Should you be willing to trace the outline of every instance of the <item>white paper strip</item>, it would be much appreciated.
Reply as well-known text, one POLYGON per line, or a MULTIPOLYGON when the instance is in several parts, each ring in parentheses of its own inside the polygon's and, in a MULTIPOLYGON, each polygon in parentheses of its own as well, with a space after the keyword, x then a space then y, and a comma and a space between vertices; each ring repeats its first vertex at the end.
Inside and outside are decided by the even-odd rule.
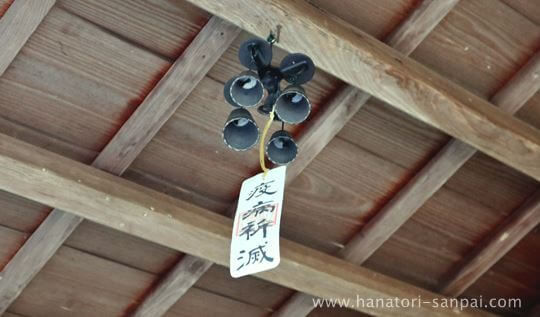
POLYGON ((242 185, 235 216, 232 235, 230 259, 230 275, 235 278, 275 268, 280 263, 279 240, 279 231, 285 181, 286 166, 282 166, 269 170, 265 178, 262 173, 245 180, 242 185))

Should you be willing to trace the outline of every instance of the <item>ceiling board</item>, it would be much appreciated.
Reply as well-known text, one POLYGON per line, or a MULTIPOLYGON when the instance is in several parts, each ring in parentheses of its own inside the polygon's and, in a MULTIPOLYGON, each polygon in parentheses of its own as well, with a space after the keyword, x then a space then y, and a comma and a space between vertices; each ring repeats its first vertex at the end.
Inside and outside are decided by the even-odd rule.
POLYGON ((171 59, 178 57, 210 17, 206 12, 186 2, 178 0, 170 1, 154 0, 150 1, 140 0, 58 0, 58 6, 67 10, 112 32, 122 38, 171 59))
POLYGON ((411 56, 451 80, 456 82, 483 97, 490 97, 498 89, 532 56, 537 48, 537 44, 540 39, 540 27, 527 20, 499 1, 487 0, 468 0, 459 2, 458 4, 411 56))
POLYGON ((101 149, 127 117, 140 102, 141 94, 152 88, 152 81, 168 67, 169 63, 141 49, 110 35, 99 28, 60 9, 54 7, 47 17, 0 80, 0 108, 5 118, 39 131, 45 131, 48 135, 67 143, 71 143, 83 148, 96 151, 101 149))
POLYGON ((502 0, 505 4, 512 8, 538 25, 540 25, 540 3, 536 1, 526 0, 502 0))

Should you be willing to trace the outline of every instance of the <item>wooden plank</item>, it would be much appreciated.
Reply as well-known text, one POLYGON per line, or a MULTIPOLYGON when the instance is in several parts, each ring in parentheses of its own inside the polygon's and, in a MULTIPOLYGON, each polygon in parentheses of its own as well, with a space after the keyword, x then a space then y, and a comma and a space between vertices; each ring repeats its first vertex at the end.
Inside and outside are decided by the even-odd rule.
MULTIPOLYGON (((228 265, 232 224, 231 220, 210 211, 132 183, 122 178, 61 156, 4 135, 0 135, 0 165, 7 167, 0 170, 0 189, 54 207, 65 210, 89 220, 176 250, 188 253, 222 265, 228 265)), ((368 298, 400 298, 422 296, 426 301, 441 296, 418 288, 347 262, 283 239, 281 243, 281 263, 276 269, 256 275, 269 281, 322 297, 354 298, 358 296, 368 298)), ((389 308, 353 307, 367 313, 406 316, 428 315, 433 316, 454 315, 452 310, 424 306, 408 310, 389 308)), ((480 316, 488 313, 472 309, 461 311, 462 316, 472 315, 480 316)))
POLYGON ((2 47, 0 50, 0 76, 3 74, 25 44, 28 39, 33 33, 47 14, 57 0, 19 0, 14 2, 0 20, 0 43, 2 43, 2 47))
POLYGON ((210 18, 208 14, 199 8, 183 2, 175 1, 157 1, 151 2, 135 0, 128 1, 122 0, 58 0, 57 6, 113 32, 121 37, 170 59, 175 60, 190 43, 194 36, 210 18), (118 23, 119 19, 123 23, 118 23))
POLYGON ((210 267, 214 263, 194 257, 186 255, 184 259, 169 272, 167 276, 160 282, 158 286, 143 302, 136 310, 133 316, 163 316, 173 305, 177 303, 178 299, 188 291, 196 282, 210 267), (181 293, 180 297, 177 293, 181 293))
POLYGON ((537 163, 540 159, 540 131, 492 107, 490 103, 462 88, 416 62, 394 51, 368 35, 336 22, 333 17, 303 1, 277 1, 267 2, 259 0, 248 6, 244 6, 240 0, 231 2, 195 1, 190 2, 212 13, 227 19, 254 34, 263 37, 278 24, 283 26, 279 46, 290 51, 302 51, 312 57, 317 66, 350 84, 360 88, 416 118, 440 129, 454 137, 463 140, 489 155, 518 170, 540 181, 540 167, 537 163), (330 59, 327 53, 329 48, 333 53, 330 59))
POLYGON ((17 252, 4 268, 2 272, 3 279, 0 284, 0 314, 5 312, 7 309, 16 299, 33 278, 56 252, 65 240, 84 218, 55 209, 49 215, 32 235, 17 252))
MULTIPOLYGON (((385 41, 391 46, 406 55, 411 54, 415 49, 452 9, 457 4, 459 0, 447 1, 443 2, 439 1, 425 0, 412 12, 410 16, 397 27, 388 37, 385 41)), ((311 312, 314 308, 312 296, 306 294, 296 293, 274 313, 273 316, 305 316, 311 312)), ((371 97, 368 94, 361 92, 364 97, 362 105, 371 97)), ((312 133, 315 137, 311 139, 315 141, 320 138, 320 133, 312 133)), ((333 132, 332 138, 338 131, 331 125, 329 130, 333 132)), ((342 123, 340 130, 352 116, 351 114, 346 121, 337 122, 342 123)), ((326 143, 330 142, 331 138, 322 138, 326 143)), ((292 173, 289 168, 287 178, 292 173)), ((323 126, 322 122, 317 122, 319 126, 323 126)), ((316 152, 318 154, 322 148, 316 152)), ((329 120, 331 123, 335 120, 329 120)), ((350 89, 355 89, 351 86, 350 89)))
POLYGON ((537 191, 534 195, 500 225, 495 229, 491 235, 487 237, 478 245, 471 252, 448 277, 441 288, 441 293, 450 296, 456 297, 460 295, 511 250, 525 236, 540 223, 540 191, 537 191))
MULTIPOLYGON (((229 23, 214 17, 206 25, 151 92, 95 160, 92 165, 97 168, 119 175, 123 173, 152 138, 206 74, 241 31, 229 23)), ((0 285, 0 313, 4 312, 51 257, 73 231, 79 225, 83 218, 55 209, 39 227, 4 269, 5 282, 0 285)))

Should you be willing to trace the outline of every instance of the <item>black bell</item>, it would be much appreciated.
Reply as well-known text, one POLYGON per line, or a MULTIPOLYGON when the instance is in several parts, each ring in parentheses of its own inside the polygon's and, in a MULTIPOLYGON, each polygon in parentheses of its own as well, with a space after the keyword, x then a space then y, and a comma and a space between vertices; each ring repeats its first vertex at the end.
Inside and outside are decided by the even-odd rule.
POLYGON ((245 108, 254 107, 260 103, 264 96, 264 88, 256 73, 247 70, 246 72, 234 77, 227 82, 224 88, 224 96, 227 102, 236 107, 245 108))
POLYGON ((276 101, 275 108, 275 112, 281 121, 290 124, 297 124, 302 122, 307 119, 311 111, 311 104, 305 93, 303 88, 299 86, 289 86, 280 94, 276 101))
POLYGON ((293 161, 296 158, 298 150, 297 146, 293 138, 288 132, 284 130, 280 130, 275 132, 271 137, 266 147, 266 153, 270 161, 277 165, 286 165, 293 161))
POLYGON ((270 65, 272 58, 272 47, 268 42, 258 38, 254 38, 243 42, 239 49, 238 57, 242 65, 252 70, 256 70, 261 67, 264 67, 270 65))
POLYGON ((306 83, 312 79, 314 75, 315 71, 315 67, 313 61, 307 56, 303 54, 299 53, 294 53, 286 56, 282 61, 280 65, 280 70, 283 75, 283 78, 291 84, 296 85, 300 85, 306 83))
POLYGON ((223 140, 228 147, 236 151, 244 151, 249 149, 257 143, 259 138, 259 130, 249 111, 240 108, 232 111, 229 116, 225 124, 223 131, 223 140))

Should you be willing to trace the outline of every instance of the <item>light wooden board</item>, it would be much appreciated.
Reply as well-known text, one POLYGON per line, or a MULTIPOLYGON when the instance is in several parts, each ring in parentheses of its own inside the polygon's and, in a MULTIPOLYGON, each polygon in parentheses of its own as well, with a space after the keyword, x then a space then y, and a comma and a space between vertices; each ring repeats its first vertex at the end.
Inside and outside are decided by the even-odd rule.
MULTIPOLYGON (((527 98, 538 90, 538 83, 535 83, 533 75, 539 71, 539 55, 531 59, 531 62, 524 66, 523 68, 501 92, 494 97, 495 102, 501 105, 503 109, 516 111, 523 102, 519 103, 519 98, 527 98)), ((478 278, 480 274, 497 260, 487 261, 491 258, 501 256, 504 252, 510 248, 512 244, 506 244, 506 247, 501 250, 496 246, 495 251, 491 257, 488 250, 484 251, 480 249, 481 259, 487 262, 476 262, 477 259, 468 258, 471 265, 475 263, 483 263, 487 266, 477 266, 473 269, 466 265, 462 270, 471 270, 459 277, 464 281, 456 281, 444 292, 450 292, 453 296, 457 296, 466 287, 473 283, 478 278)), ((534 220, 527 221, 523 219, 522 224, 527 228, 537 225, 534 220), (524 225, 528 223, 528 226, 524 225)), ((498 204, 500 208, 504 208, 504 204, 498 204)), ((514 229, 507 228, 503 230, 513 231, 514 229)), ((526 234, 528 230, 525 229, 521 234, 526 234)), ((368 248, 372 244, 363 244, 368 248)), ((513 239, 508 239, 508 241, 517 241, 513 239)), ((365 239, 360 242, 365 242, 365 239)), ((364 255, 364 252, 359 253, 364 255)))
POLYGON ((112 171, 116 174, 122 174, 140 153, 189 95, 221 56, 225 50, 241 31, 235 26, 216 17, 212 17, 198 34, 196 38, 175 62, 159 82, 145 98, 143 102, 122 126, 93 163, 96 167, 112 171))
POLYGON ((146 49, 171 59, 176 59, 189 44, 196 33, 200 30, 211 16, 196 7, 182 1, 165 1, 121 0, 59 0, 58 6, 70 12, 117 34, 123 38, 142 46, 146 49))
MULTIPOLYGON (((495 1, 464 1, 458 5, 413 54, 413 58, 425 63, 442 74, 469 87, 487 98, 498 89, 534 54, 540 33, 539 28, 527 21, 507 7, 495 1), (500 75, 493 74, 493 68, 481 67, 485 61, 492 61, 500 71, 500 75), (481 10, 489 5, 497 10, 481 10), (474 33, 464 26, 473 26, 474 33)), ((408 167, 419 167, 446 141, 435 130, 381 104, 377 104, 372 107, 366 106, 341 133, 344 138, 385 158, 408 167), (403 129, 408 123, 412 123, 413 131, 403 129)), ((474 193, 473 197, 490 197, 474 193)), ((332 6, 335 2, 328 2, 328 6, 332 6)), ((530 114, 519 118, 527 119, 530 114)), ((343 14, 343 10, 335 13, 343 14)))
MULTIPOLYGON (((0 163, 12 168, 0 171, 0 188, 42 203, 66 210, 85 218, 166 246, 171 247, 220 264, 228 264, 227 246, 230 242, 230 220, 198 207, 144 188, 114 176, 6 136, 0 136, 0 163)), ((262 278, 318 296, 326 297, 369 296, 386 296, 390 298, 416 294, 428 299, 437 295, 381 275, 376 275, 364 269, 286 240, 281 240, 282 260, 277 269, 257 274, 262 278), (315 278, 320 281, 313 284, 315 278)), ((423 307, 410 311, 383 308, 385 314, 444 314, 454 314, 449 310, 430 310, 423 307)), ((357 310, 374 313, 374 309, 356 306, 357 310)), ((470 310, 461 314, 486 315, 478 311, 470 310)))
POLYGON ((0 284, 0 312, 4 313, 24 289, 33 278, 56 252, 65 240, 83 219, 76 215, 65 213, 63 211, 54 209, 40 225, 40 227, 29 237, 5 266, 2 271, 3 278, 0 284))

